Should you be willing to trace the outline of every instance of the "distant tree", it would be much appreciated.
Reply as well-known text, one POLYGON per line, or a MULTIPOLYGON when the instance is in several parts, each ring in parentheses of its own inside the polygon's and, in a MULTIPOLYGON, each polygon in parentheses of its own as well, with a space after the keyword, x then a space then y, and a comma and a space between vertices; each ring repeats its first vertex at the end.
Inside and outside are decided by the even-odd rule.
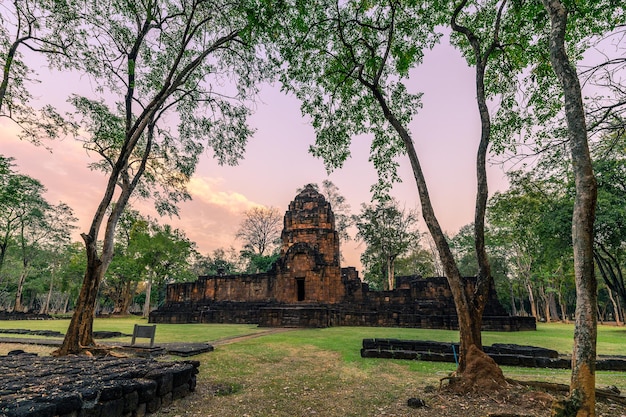
MULTIPOLYGON (((40 314, 60 313, 65 313, 67 308, 67 303, 71 297, 76 294, 79 284, 79 279, 75 279, 72 287, 68 281, 63 279, 63 275, 64 269, 69 268, 72 262, 72 251, 76 246, 80 252, 80 242, 68 243, 48 248, 45 253, 46 266, 42 270, 45 294, 42 299, 41 304, 40 314)), ((81 278, 80 272, 76 277, 81 278)), ((84 267, 79 270, 84 270, 84 267)))
POLYGON ((113 314, 128 315, 131 304, 139 283, 142 279, 145 271, 145 266, 134 247, 138 238, 143 234, 147 234, 149 229, 149 220, 136 210, 128 207, 121 216, 117 226, 116 235, 115 252, 111 263, 104 278, 102 293, 109 297, 113 302, 113 314))
POLYGON ((244 272, 245 267, 243 267, 240 255, 233 247, 227 249, 219 248, 214 250, 205 256, 201 256, 197 255, 193 262, 192 269, 195 275, 201 276, 204 275, 217 275, 221 274, 228 275, 244 272))
POLYGON ((416 229, 417 213, 411 210, 400 209, 396 200, 391 199, 369 205, 363 205, 361 213, 355 220, 356 226, 358 230, 357 239, 365 242, 367 246, 361 257, 364 267, 370 267, 378 263, 384 265, 384 288, 390 290, 395 288, 395 262, 397 257, 408 252, 409 248, 419 240, 419 235, 416 229))
POLYGON ((526 289, 531 313, 534 317, 550 320, 551 313, 546 315, 555 294, 559 298, 562 308, 562 315, 565 320, 567 294, 565 292, 571 271, 568 266, 572 260, 571 237, 568 231, 571 227, 570 215, 572 206, 571 196, 567 181, 563 182, 564 171, 552 176, 541 177, 548 171, 548 166, 554 168, 549 159, 539 162, 539 169, 529 172, 512 172, 508 174, 510 186, 507 191, 495 194, 490 201, 489 210, 489 221, 495 242, 494 247, 499 247, 501 252, 506 254, 512 279, 518 282, 518 286, 526 289), (543 311, 538 306, 543 303, 543 311))
POLYGON ((274 207, 254 207, 244 212, 244 219, 241 223, 235 236, 244 243, 244 251, 254 255, 263 256, 272 252, 279 245, 283 218, 282 214, 278 208, 274 207))
POLYGON ((81 69, 97 80, 98 90, 108 93, 106 100, 114 103, 114 111, 102 100, 75 97, 71 100, 77 109, 77 120, 86 148, 96 153, 102 159, 91 166, 107 173, 107 184, 88 231, 82 234, 87 254, 87 266, 83 284, 70 325, 58 354, 77 353, 84 346, 94 346, 92 334, 93 318, 98 289, 113 256, 116 225, 131 196, 154 197, 159 213, 176 214, 176 203, 189 197, 185 186, 193 172, 204 143, 211 147, 220 163, 235 164, 242 156, 245 143, 252 133, 245 121, 250 111, 241 103, 256 93, 255 85, 265 68, 257 57, 253 40, 262 11, 257 3, 195 0, 182 2, 175 0, 133 2, 104 1, 79 3, 75 10, 80 18, 79 25, 89 37, 86 48, 79 52, 81 69), (179 121, 177 134, 171 130, 165 119, 179 121), (102 246, 98 247, 100 229, 104 231, 102 246))
POLYGON ((425 277, 431 277, 435 275, 435 263, 432 252, 423 248, 420 242, 408 248, 407 254, 398 256, 395 261, 395 275, 400 276, 419 275, 425 277))
MULTIPOLYGON (((340 192, 338 187, 331 181, 326 179, 322 183, 321 191, 318 184, 311 184, 315 189, 323 194, 327 202, 330 202, 335 219, 335 228, 339 236, 340 242, 346 242, 351 240, 349 229, 354 223, 354 218, 351 212, 351 208, 346 199, 340 192)), ((301 188, 296 191, 299 192, 305 188, 301 188)))
POLYGON ((62 252, 64 261, 61 265, 58 275, 59 281, 57 288, 62 295, 61 307, 59 312, 63 314, 67 313, 73 306, 80 292, 85 270, 87 263, 86 254, 84 250, 84 246, 79 242, 74 242, 64 247, 62 252))
MULTIPOLYGON (((591 146, 594 159, 594 171, 598 184, 598 199, 595 226, 594 256, 598 270, 608 289, 610 298, 614 293, 621 299, 621 303, 626 307, 626 279, 623 272, 623 268, 626 262, 626 227, 626 208, 624 204, 626 197, 626 134, 619 134, 613 133, 602 136, 591 146)), ((614 301, 614 310, 619 310, 614 301)))
POLYGON ((161 297, 166 283, 190 281, 195 278, 190 266, 191 257, 194 250, 194 243, 190 241, 180 229, 173 229, 168 225, 162 226, 152 221, 146 233, 141 232, 134 236, 130 253, 139 259, 144 271, 145 293, 145 300, 143 312, 144 317, 148 317, 150 312, 153 301, 152 292, 153 286, 159 290, 161 297))
POLYGON ((31 204, 31 208, 19 218, 19 233, 18 238, 22 264, 22 271, 18 280, 14 307, 14 311, 23 311, 22 296, 25 280, 30 272, 32 260, 43 252, 47 253, 65 245, 69 244, 71 231, 76 228, 73 223, 77 220, 70 207, 62 203, 55 206, 49 205, 39 193, 40 201, 35 205, 31 204))
POLYGON ((9 244, 14 237, 16 240, 18 235, 29 219, 43 214, 44 208, 47 204, 41 195, 45 190, 44 186, 37 180, 29 176, 20 174, 13 169, 14 166, 12 158, 5 158, 0 159, 0 210, 0 284, 3 279, 1 274, 4 261, 9 244))

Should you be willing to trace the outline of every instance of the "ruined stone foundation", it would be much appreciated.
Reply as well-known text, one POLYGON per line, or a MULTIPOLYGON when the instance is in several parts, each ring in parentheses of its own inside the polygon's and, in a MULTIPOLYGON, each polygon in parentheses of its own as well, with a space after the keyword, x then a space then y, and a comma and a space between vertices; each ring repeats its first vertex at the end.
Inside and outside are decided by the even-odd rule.
MULTIPOLYGON (((250 323, 273 327, 381 326, 387 326, 444 329, 454 329, 458 327, 455 307, 446 278, 424 278, 420 276, 396 277, 397 289, 390 291, 370 291, 368 285, 361 281, 355 268, 340 268, 339 240, 331 207, 324 197, 311 186, 307 186, 290 204, 285 216, 280 257, 268 272, 259 274, 247 274, 227 276, 200 276, 196 282, 169 284, 165 305, 150 314, 150 323, 250 323)), ((536 328, 534 317, 510 317, 499 303, 496 294, 492 292, 483 316, 483 329, 505 331, 532 330, 536 328)), ((474 278, 466 278, 467 292, 474 291, 474 278)))

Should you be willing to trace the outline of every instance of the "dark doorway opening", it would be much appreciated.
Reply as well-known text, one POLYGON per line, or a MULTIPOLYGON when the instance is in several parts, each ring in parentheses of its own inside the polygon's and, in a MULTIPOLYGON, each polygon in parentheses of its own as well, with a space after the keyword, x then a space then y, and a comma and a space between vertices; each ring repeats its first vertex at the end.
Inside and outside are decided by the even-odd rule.
POLYGON ((297 294, 297 301, 304 301, 305 299, 305 279, 303 278, 296 278, 297 294))

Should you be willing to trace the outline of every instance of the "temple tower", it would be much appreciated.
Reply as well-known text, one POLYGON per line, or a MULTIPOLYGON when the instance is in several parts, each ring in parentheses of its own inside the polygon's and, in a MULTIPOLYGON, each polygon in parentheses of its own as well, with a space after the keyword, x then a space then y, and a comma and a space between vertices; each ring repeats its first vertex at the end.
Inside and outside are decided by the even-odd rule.
POLYGON ((277 277, 276 288, 280 289, 275 295, 276 301, 292 304, 309 304, 316 303, 333 304, 342 301, 346 290, 341 281, 341 275, 338 234, 335 229, 335 222, 330 203, 312 185, 308 185, 291 202, 284 218, 284 225, 280 260, 277 265, 277 277))

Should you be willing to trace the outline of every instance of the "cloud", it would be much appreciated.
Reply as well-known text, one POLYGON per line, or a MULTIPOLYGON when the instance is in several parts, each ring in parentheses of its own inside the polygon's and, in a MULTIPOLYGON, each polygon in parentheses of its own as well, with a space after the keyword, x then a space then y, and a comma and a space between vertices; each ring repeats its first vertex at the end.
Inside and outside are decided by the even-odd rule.
POLYGON ((204 177, 193 177, 188 185, 188 190, 194 200, 199 200, 206 204, 218 206, 234 214, 237 214, 256 206, 261 205, 251 201, 243 194, 231 191, 225 191, 220 189, 224 183, 223 179, 204 177))

